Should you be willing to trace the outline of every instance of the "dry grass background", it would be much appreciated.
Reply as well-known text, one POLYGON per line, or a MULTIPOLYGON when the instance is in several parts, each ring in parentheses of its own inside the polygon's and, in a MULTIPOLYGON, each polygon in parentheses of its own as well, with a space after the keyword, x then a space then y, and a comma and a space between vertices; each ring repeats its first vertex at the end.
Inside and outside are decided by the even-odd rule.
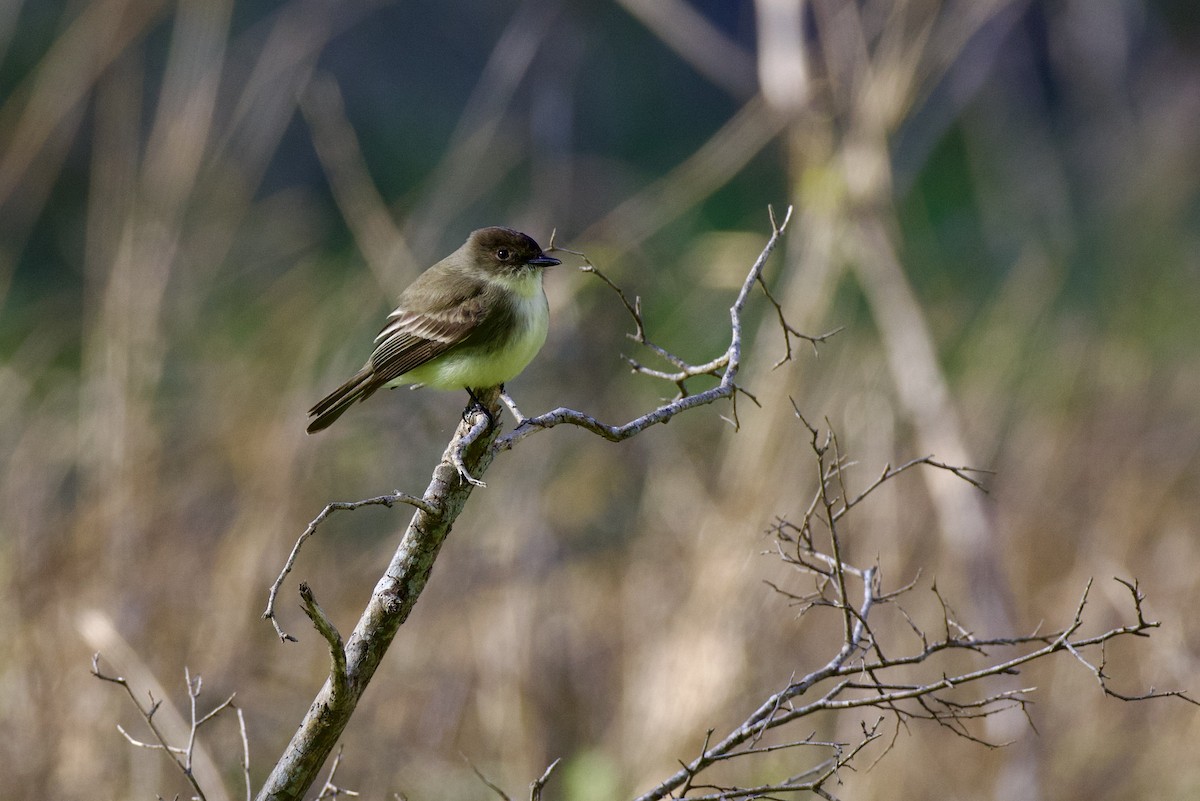
MULTIPOLYGON (((617 446, 562 428, 530 438, 497 461, 448 542, 429 586, 348 728, 340 781, 372 798, 490 798, 461 755, 513 792, 564 756, 550 796, 578 800, 630 797, 698 750, 705 730, 739 722, 755 700, 828 655, 828 633, 801 620, 762 581, 789 581, 762 533, 774 518, 801 512, 813 477, 790 397, 813 419, 828 418, 869 480, 884 463, 926 454, 996 470, 986 497, 934 475, 897 480, 853 522, 852 557, 877 561, 893 586, 923 570, 985 634, 1065 623, 1088 577, 1096 577, 1092 624, 1111 626, 1127 607, 1113 576, 1140 578, 1161 631, 1107 655, 1119 688, 1200 688, 1193 606, 1198 586, 1200 222, 1200 53, 1185 14, 1174 3, 884 2, 519 2, 488 10, 381 3, 98 0, 2 6, 0 14, 0 638, 0 770, 6 798, 146 798, 186 791, 162 758, 127 746, 113 726, 138 727, 126 698, 87 674, 92 652, 165 703, 164 721, 183 703, 183 666, 202 676, 210 702, 236 691, 248 718, 253 774, 261 781, 326 675, 326 649, 288 603, 284 621, 303 641, 282 646, 260 617, 267 587, 295 537, 326 502, 421 488, 458 414, 459 398, 398 392, 359 408, 325 436, 304 437, 304 409, 359 361, 394 291, 478 225, 504 222, 582 250, 643 301, 654 336, 690 358, 719 350, 732 291, 767 235, 766 203, 795 203, 798 216, 766 275, 793 324, 809 332, 846 326, 834 341, 773 371, 784 341, 760 297, 744 380, 763 406, 740 402, 737 434, 709 408, 617 446)), ((877 765, 844 776, 843 798, 1196 798, 1197 709, 1175 700, 1127 705, 1104 697, 1079 663, 1064 659, 1029 670, 1037 732, 1000 721, 985 733, 1014 745, 992 751, 931 727, 911 726, 877 765)), ((562 269, 548 278, 554 321, 546 351, 511 388, 527 412, 568 404, 612 421, 633 416, 667 390, 622 371, 624 312, 597 281, 562 269)), ((297 571, 343 629, 354 621, 406 518, 401 510, 368 509, 335 518, 306 548, 297 571)), ((238 732, 228 719, 206 733, 198 773, 237 786, 238 732)), ((857 719, 819 720, 822 735, 852 737, 857 719)))

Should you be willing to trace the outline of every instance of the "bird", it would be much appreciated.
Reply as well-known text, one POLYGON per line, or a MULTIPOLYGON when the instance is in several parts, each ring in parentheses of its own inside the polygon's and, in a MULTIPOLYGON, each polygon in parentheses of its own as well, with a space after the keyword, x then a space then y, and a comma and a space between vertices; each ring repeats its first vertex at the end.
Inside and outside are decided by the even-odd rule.
POLYGON ((474 230, 462 246, 421 274, 402 294, 375 341, 375 347, 363 368, 309 409, 308 434, 327 428, 352 405, 366 399, 382 387, 423 386, 444 390, 466 389, 475 398, 474 391, 506 384, 526 367, 545 343, 549 318, 548 304, 543 287, 543 268, 561 264, 559 259, 547 255, 532 237, 510 228, 495 226, 474 230))

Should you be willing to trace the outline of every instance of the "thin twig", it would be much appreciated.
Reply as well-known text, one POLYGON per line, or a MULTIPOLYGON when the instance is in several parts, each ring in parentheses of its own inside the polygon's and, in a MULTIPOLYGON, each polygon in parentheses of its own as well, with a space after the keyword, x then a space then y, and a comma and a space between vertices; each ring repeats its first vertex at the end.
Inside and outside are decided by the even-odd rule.
POLYGON ((483 784, 497 794, 505 801, 512 801, 510 797, 498 786, 488 779, 472 761, 464 754, 460 755, 483 784))
POLYGON ((552 773, 561 761, 561 757, 555 759, 546 769, 540 777, 530 784, 530 801, 540 801, 544 787, 552 773))
POLYGON ((242 746, 242 755, 241 762, 246 793, 245 797, 247 801, 251 801, 253 792, 250 773, 250 767, 249 744, 245 717, 241 708, 237 707, 236 709, 242 746))
POLYGON ((777 319, 782 332, 785 346, 785 354, 771 366, 773 370, 792 360, 791 338, 795 337, 809 342, 812 348, 814 356, 819 356, 819 345, 844 330, 844 325, 819 335, 807 335, 792 326, 786 319, 782 306, 772 294, 765 281, 760 274, 758 282, 765 296, 775 310, 777 319))
MULTIPOLYGON (((142 705, 129 683, 124 677, 105 674, 99 667, 100 653, 95 653, 92 659, 91 674, 98 679, 121 686, 129 697, 154 736, 155 742, 147 742, 134 737, 119 724, 115 725, 118 731, 131 745, 150 750, 159 750, 166 754, 181 772, 192 787, 196 798, 202 801, 207 798, 191 768, 198 730, 225 709, 234 708, 234 694, 202 716, 197 713, 197 703, 202 687, 201 677, 192 678, 189 671, 185 666, 185 682, 189 699, 191 718, 186 746, 171 746, 153 718, 161 703, 149 695, 149 706, 142 705)), ((243 751, 248 795, 250 791, 248 768, 248 743, 245 732, 244 719, 239 708, 238 713, 244 747, 243 751)))
POLYGON ((311 522, 295 543, 280 573, 270 588, 266 608, 261 617, 270 621, 281 641, 297 642, 295 637, 284 632, 278 622, 275 611, 276 600, 280 589, 287 576, 293 568, 303 543, 316 533, 317 529, 329 516, 338 511, 351 511, 365 506, 380 505, 390 508, 397 503, 410 505, 430 515, 437 515, 437 509, 435 505, 421 498, 397 490, 389 494, 352 502, 331 502, 311 522))
POLYGON ((340 787, 334 782, 335 776, 343 757, 343 750, 344 746, 339 745, 337 752, 334 757, 327 777, 317 797, 317 801, 324 799, 331 799, 341 795, 349 797, 358 797, 361 793, 340 787))
POLYGON ((667 421, 686 410, 709 404, 744 391, 734 382, 740 368, 743 339, 742 315, 750 293, 791 219, 793 209, 789 206, 782 222, 777 221, 773 209, 768 207, 772 230, 770 237, 749 271, 730 310, 730 343, 723 354, 703 364, 690 364, 648 340, 638 300, 630 301, 624 292, 587 260, 581 269, 595 274, 615 291, 634 321, 635 331, 630 337, 676 367, 676 372, 653 371, 634 363, 636 371, 674 382, 681 391, 678 397, 622 425, 608 425, 581 411, 563 407, 527 419, 506 435, 499 437, 494 446, 497 451, 509 449, 522 439, 537 431, 564 424, 578 426, 614 442, 621 441, 637 434, 649 427, 667 421), (716 386, 695 394, 689 394, 684 384, 689 378, 704 375, 716 377, 720 380, 716 386))
MULTIPOLYGON (((895 468, 887 466, 877 480, 856 496, 848 499, 844 472, 850 464, 832 430, 821 432, 796 408, 796 414, 807 429, 817 472, 817 489, 800 525, 779 518, 770 529, 778 541, 776 550, 788 564, 815 578, 816 590, 805 594, 771 584, 791 602, 809 608, 832 608, 839 616, 843 634, 840 648, 824 665, 801 677, 794 676, 716 743, 708 733, 702 751, 637 801, 656 801, 667 797, 724 800, 806 790, 823 798, 834 798, 827 786, 863 746, 881 736, 878 723, 864 729, 864 739, 857 747, 785 781, 748 788, 708 788, 712 793, 698 796, 699 778, 715 762, 732 760, 776 747, 757 745, 766 731, 780 728, 816 714, 872 708, 894 718, 897 731, 910 720, 928 720, 968 740, 991 748, 1003 746, 973 733, 970 724, 1008 710, 1020 710, 1031 724, 1028 708, 1033 687, 988 691, 988 680, 1017 673, 1025 664, 1068 652, 1096 676, 1106 694, 1125 700, 1178 697, 1193 705, 1197 702, 1183 691, 1151 691, 1133 696, 1111 690, 1102 660, 1096 665, 1083 654, 1122 636, 1144 636, 1159 624, 1144 616, 1144 598, 1136 583, 1119 580, 1130 592, 1135 620, 1091 636, 1080 637, 1092 582, 1085 587, 1069 623, 1055 632, 1044 632, 1040 625, 1027 636, 980 638, 963 626, 935 583, 930 586, 940 607, 940 635, 932 638, 901 608, 902 617, 919 638, 916 651, 899 655, 885 653, 873 635, 870 622, 875 606, 894 603, 917 584, 915 579, 899 589, 883 590, 878 564, 864 569, 846 563, 838 521, 882 484, 918 465, 947 470, 978 488, 973 469, 948 465, 925 456, 895 468), (911 680, 912 668, 952 650, 985 660, 983 664, 955 673, 940 672, 928 678, 911 680), (828 554, 815 545, 812 523, 817 520, 828 531, 828 554), (853 581, 861 581, 859 600, 853 603, 850 594, 853 581), (972 697, 963 697, 964 687, 984 687, 972 697), (1002 659, 988 656, 996 648, 1009 652, 1002 659)), ((802 745, 807 741, 794 741, 785 747, 802 745)))
POLYGON ((307 583, 302 583, 299 590, 304 611, 318 631, 327 642, 331 657, 331 670, 330 677, 335 698, 348 690, 349 680, 347 669, 345 648, 342 636, 315 599, 311 589, 307 583))

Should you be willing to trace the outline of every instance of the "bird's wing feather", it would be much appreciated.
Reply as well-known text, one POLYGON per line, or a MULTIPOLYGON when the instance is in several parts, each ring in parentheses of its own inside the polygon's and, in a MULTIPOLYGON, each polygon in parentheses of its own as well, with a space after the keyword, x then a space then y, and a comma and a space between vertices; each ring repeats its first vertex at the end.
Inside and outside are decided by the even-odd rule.
POLYGON ((484 317, 485 305, 482 300, 484 286, 480 284, 467 287, 452 296, 442 297, 420 309, 410 308, 402 297, 400 306, 389 315, 388 321, 376 339, 377 346, 370 359, 376 382, 384 384, 430 361, 468 338, 484 317))

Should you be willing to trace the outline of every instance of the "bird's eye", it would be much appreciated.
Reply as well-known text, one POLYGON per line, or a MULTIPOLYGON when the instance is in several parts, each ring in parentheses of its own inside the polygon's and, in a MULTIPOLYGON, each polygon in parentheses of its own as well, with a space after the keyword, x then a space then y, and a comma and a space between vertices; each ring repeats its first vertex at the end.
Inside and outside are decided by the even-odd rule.
POLYGON ((506 248, 498 248, 495 253, 497 259, 502 262, 508 262, 511 256, 511 251, 506 248))

